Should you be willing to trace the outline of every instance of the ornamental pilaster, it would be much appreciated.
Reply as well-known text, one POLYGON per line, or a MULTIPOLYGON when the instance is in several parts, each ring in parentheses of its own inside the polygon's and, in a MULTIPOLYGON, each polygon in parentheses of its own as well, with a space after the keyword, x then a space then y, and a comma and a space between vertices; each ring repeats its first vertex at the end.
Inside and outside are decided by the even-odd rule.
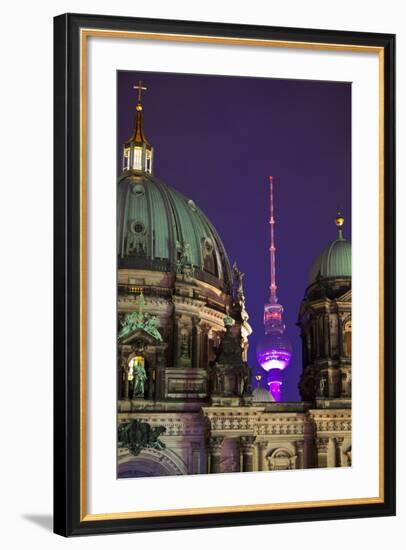
POLYGON ((242 456, 242 472, 252 472, 253 470, 254 442, 255 444, 256 437, 252 435, 245 436, 240 436, 240 448, 242 456))
POLYGON ((344 438, 342 437, 336 437, 335 440, 335 449, 336 467, 341 467, 343 464, 343 459, 342 448, 344 440, 344 438))
POLYGON ((268 464, 266 459, 266 455, 268 447, 268 442, 266 441, 261 441, 257 443, 258 453, 258 471, 267 471, 268 469, 268 464))
POLYGON ((201 339, 202 341, 201 335, 202 333, 200 325, 199 327, 200 319, 197 317, 193 317, 192 320, 192 368, 199 368, 201 361, 201 339))
POLYGON ((304 461, 304 441, 296 441, 295 444, 297 460, 296 463, 296 468, 301 469, 305 468, 304 461))
POLYGON ((317 437, 316 439, 317 455, 317 467, 322 468, 323 468, 327 467, 328 461, 328 456, 329 438, 327 437, 317 437))
POLYGON ((204 325, 201 325, 201 347, 202 365, 201 363, 202 368, 206 368, 208 367, 209 357, 209 336, 210 326, 206 324, 202 324, 204 325))
POLYGON ((208 461, 209 459, 208 469, 209 473, 221 473, 221 450, 224 437, 220 436, 214 436, 209 438, 208 445, 208 461))
POLYGON ((325 313, 324 316, 324 331, 323 329, 324 335, 324 353, 325 357, 329 357, 330 355, 330 344, 329 325, 330 321, 329 320, 329 313, 325 313))

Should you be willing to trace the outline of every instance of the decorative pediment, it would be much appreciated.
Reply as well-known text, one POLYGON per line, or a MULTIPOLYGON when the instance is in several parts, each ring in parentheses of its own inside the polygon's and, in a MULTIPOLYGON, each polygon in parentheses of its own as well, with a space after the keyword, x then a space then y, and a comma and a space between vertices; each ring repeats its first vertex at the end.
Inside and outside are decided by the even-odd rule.
POLYGON ((144 311, 145 301, 142 294, 136 299, 137 310, 127 314, 121 323, 121 327, 118 336, 120 343, 127 342, 129 336, 133 336, 136 331, 140 330, 153 338, 156 342, 162 342, 162 336, 158 329, 158 318, 144 311))
POLYGON ((341 302, 351 303, 352 301, 352 289, 351 289, 346 292, 336 301, 341 302))
POLYGON ((119 339, 120 344, 125 345, 130 345, 136 343, 142 342, 143 346, 148 345, 156 345, 162 342, 162 336, 160 340, 153 336, 144 329, 142 328, 137 328, 130 333, 120 338, 119 339))

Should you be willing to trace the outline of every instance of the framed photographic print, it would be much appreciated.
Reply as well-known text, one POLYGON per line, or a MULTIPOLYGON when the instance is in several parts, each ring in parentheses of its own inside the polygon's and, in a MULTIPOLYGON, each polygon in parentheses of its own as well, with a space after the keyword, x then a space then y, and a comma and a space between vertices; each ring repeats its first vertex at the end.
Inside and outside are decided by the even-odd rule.
POLYGON ((55 420, 54 531, 63 536, 393 515, 395 511, 395 186, 394 99, 395 39, 394 35, 67 14, 55 17, 55 420))

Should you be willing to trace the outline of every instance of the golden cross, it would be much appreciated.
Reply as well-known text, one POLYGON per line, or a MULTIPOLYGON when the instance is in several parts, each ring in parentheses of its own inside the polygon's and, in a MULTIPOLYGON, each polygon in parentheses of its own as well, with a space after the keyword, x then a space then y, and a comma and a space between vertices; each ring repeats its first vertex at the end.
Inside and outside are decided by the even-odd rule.
POLYGON ((146 91, 148 89, 142 85, 142 81, 140 80, 137 85, 133 87, 134 89, 138 90, 138 102, 141 102, 142 96, 142 91, 146 91))

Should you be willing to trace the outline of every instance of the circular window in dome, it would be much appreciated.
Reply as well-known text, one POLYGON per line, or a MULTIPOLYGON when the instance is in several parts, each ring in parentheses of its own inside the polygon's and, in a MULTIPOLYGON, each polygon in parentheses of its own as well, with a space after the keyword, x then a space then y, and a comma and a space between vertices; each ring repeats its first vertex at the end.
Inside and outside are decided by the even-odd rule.
POLYGON ((145 192, 143 185, 139 184, 137 184, 132 187, 132 191, 137 197, 141 197, 144 196, 145 192))
POLYGON ((145 233, 145 227, 143 223, 139 221, 134 221, 136 222, 132 222, 131 227, 132 232, 137 234, 141 234, 145 233))
POLYGON ((191 199, 190 198, 187 202, 188 205, 192 211, 197 211, 197 208, 195 202, 191 199))

